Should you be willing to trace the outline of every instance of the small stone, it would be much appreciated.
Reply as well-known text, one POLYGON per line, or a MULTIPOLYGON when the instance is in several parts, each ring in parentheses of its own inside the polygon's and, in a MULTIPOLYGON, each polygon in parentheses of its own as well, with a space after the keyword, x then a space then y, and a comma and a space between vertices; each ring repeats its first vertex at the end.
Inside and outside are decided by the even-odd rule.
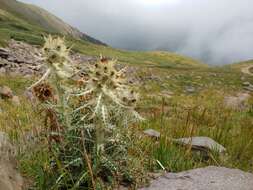
POLYGON ((185 91, 189 93, 194 93, 196 91, 195 87, 189 86, 185 88, 185 91))
POLYGON ((243 110, 247 108, 247 102, 250 97, 251 96, 247 93, 239 93, 235 96, 228 96, 224 98, 224 103, 225 107, 236 110, 243 110))
POLYGON ((243 89, 250 92, 253 92, 253 85, 249 85, 251 86, 245 86, 243 89))
POLYGON ((249 82, 243 82, 243 84, 242 82, 243 86, 250 86, 252 84, 249 82))
POLYGON ((186 138, 174 139, 173 142, 174 142, 181 145, 187 146, 191 146, 192 149, 203 151, 207 151, 214 150, 220 152, 218 153, 223 153, 227 150, 224 147, 212 139, 208 137, 192 137, 190 138, 186 138))
POLYGON ((13 96, 12 99, 12 103, 17 106, 20 106, 21 105, 20 100, 18 96, 13 96))
POLYGON ((6 74, 6 70, 3 66, 1 69, 0 67, 0 76, 6 74))
POLYGON ((143 132, 143 133, 148 136, 150 137, 159 138, 160 136, 160 132, 157 131, 152 129, 148 129, 143 132))
POLYGON ((0 96, 3 98, 12 98, 13 97, 13 93, 11 89, 7 86, 2 86, 4 87, 0 87, 0 96))

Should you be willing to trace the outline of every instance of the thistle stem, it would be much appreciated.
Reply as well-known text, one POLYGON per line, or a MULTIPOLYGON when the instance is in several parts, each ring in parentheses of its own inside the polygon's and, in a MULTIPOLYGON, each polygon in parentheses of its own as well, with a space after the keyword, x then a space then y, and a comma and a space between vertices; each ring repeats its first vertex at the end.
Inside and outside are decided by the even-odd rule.
POLYGON ((36 82, 27 89, 29 90, 33 88, 38 85, 48 77, 51 71, 49 68, 42 77, 36 82))

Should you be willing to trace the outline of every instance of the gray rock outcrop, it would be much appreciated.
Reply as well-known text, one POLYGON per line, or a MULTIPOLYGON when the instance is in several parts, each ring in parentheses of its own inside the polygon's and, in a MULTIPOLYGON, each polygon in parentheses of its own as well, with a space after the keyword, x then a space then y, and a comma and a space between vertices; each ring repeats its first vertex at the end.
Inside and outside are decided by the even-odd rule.
POLYGON ((253 190, 253 174, 244 172, 240 170, 236 169, 231 169, 220 167, 209 166, 209 167, 191 170, 179 173, 168 173, 161 177, 151 182, 151 186, 140 189, 141 190, 253 190))
POLYGON ((15 149, 11 143, 6 133, 0 132, 0 190, 22 190, 23 186, 23 179, 19 172, 17 171, 14 157, 15 155, 15 149))

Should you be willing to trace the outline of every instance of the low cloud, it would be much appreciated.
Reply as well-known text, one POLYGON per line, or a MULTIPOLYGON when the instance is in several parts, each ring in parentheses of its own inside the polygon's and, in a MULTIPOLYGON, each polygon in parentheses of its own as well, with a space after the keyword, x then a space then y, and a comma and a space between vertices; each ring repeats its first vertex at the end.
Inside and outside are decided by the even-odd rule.
POLYGON ((23 1, 36 4, 48 10, 84 32, 117 48, 136 50, 167 50, 187 55, 204 61, 211 64, 225 64, 249 59, 253 59, 253 14, 252 10, 253 4, 253 0, 126 0, 75 0, 71 1, 67 0, 23 0, 23 1))

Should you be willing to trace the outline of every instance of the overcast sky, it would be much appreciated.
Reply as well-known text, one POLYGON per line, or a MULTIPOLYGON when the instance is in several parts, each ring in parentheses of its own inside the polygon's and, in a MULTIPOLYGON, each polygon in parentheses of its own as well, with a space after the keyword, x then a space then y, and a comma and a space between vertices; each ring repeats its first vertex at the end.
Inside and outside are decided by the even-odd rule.
POLYGON ((135 50, 169 50, 197 58, 212 64, 222 64, 240 61, 242 60, 253 59, 253 0, 21 0, 25 2, 36 4, 48 10, 70 24, 78 28, 83 32, 88 34, 114 47, 119 48, 135 50))

